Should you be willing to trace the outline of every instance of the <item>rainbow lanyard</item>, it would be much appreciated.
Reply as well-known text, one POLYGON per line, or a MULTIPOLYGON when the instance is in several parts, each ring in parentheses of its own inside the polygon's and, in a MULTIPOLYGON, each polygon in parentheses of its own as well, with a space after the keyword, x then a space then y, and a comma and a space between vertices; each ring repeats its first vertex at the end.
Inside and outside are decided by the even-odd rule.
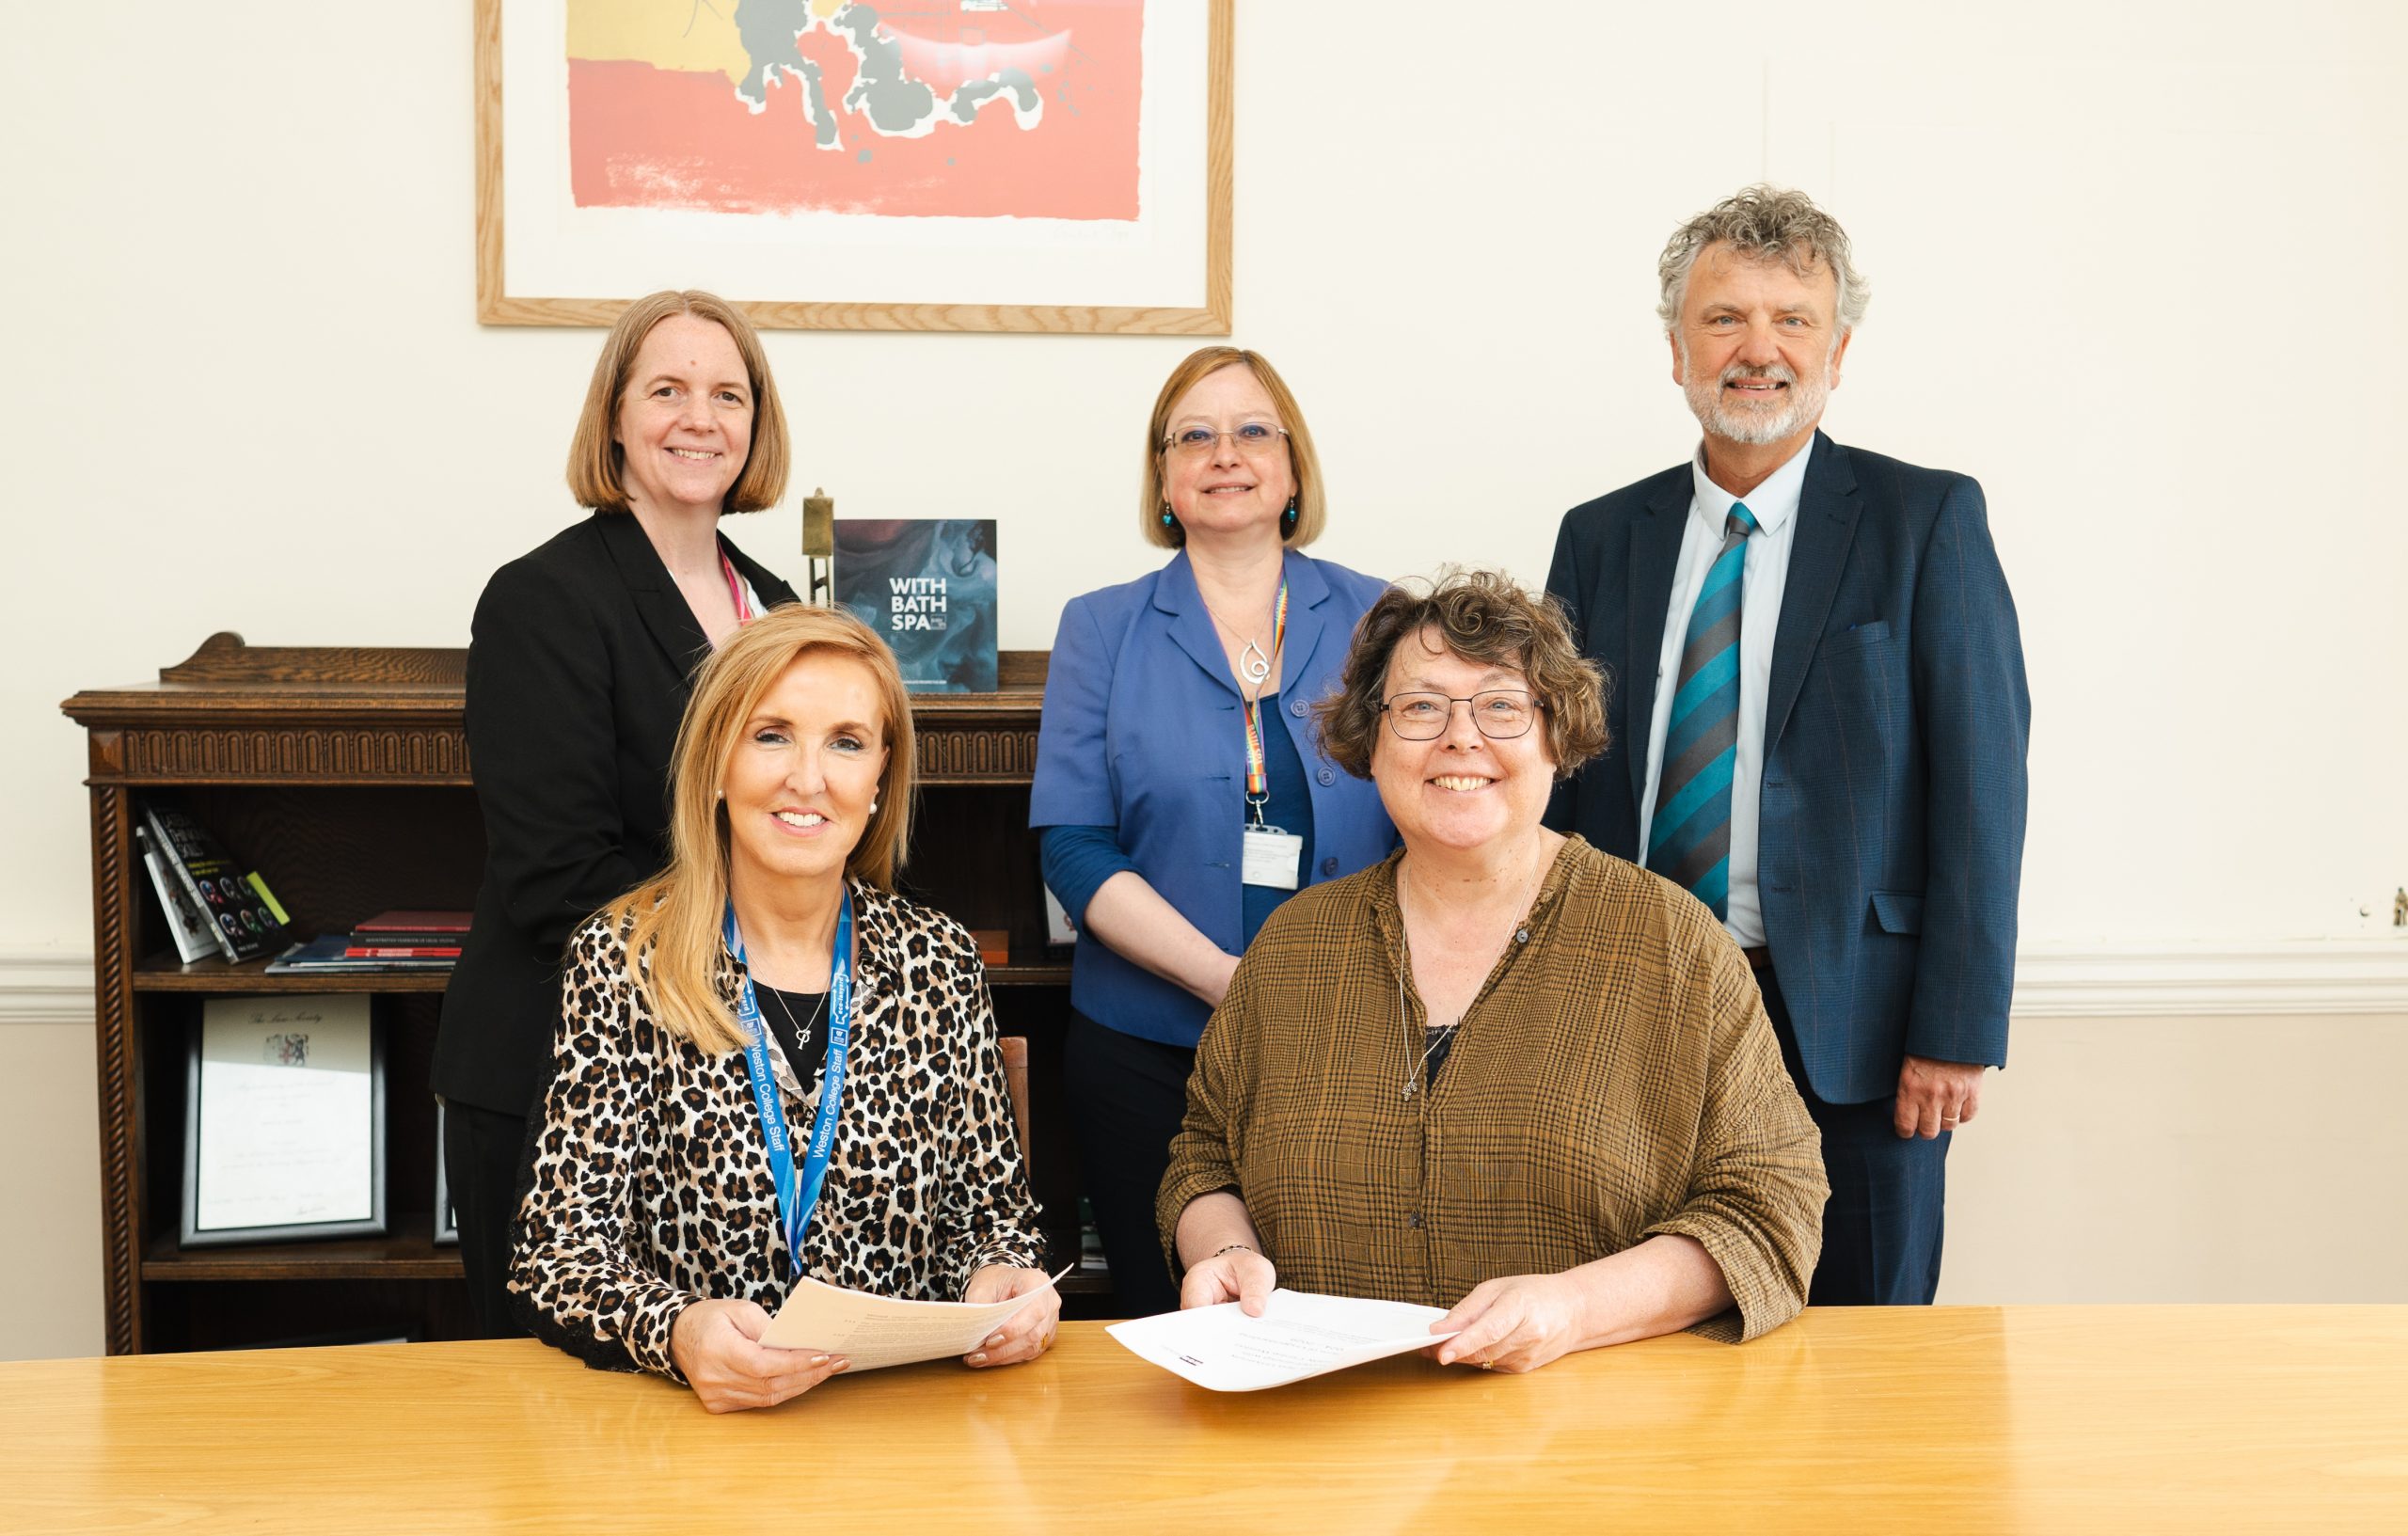
POLYGON ((1262 807, 1267 801, 1267 763, 1260 722, 1259 699, 1261 688, 1283 647, 1289 596, 1288 582, 1283 578, 1276 596, 1275 608, 1274 641, 1270 659, 1256 681, 1256 691, 1245 699, 1244 719, 1246 736, 1246 797, 1252 825, 1262 826, 1262 807))

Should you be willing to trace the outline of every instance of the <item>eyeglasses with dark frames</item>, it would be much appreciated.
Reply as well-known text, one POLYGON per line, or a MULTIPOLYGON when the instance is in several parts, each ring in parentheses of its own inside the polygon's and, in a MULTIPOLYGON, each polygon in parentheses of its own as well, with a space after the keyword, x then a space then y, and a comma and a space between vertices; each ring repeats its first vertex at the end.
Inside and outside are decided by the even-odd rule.
POLYGON ((1468 705, 1470 717, 1480 734, 1491 739, 1513 739, 1525 735, 1545 706, 1523 689, 1484 690, 1465 698, 1419 691, 1400 693, 1387 698, 1381 706, 1397 736, 1410 740, 1431 740, 1444 735, 1452 718, 1453 705, 1468 705))

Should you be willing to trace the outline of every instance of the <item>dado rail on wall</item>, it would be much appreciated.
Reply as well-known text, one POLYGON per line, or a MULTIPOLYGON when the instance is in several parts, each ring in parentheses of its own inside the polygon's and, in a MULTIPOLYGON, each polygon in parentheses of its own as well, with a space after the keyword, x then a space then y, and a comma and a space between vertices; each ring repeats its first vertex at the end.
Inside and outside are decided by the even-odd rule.
MULTIPOLYGON (((273 888, 300 934, 341 932, 379 910, 470 908, 484 855, 464 721, 464 650, 259 648, 221 633, 150 684, 80 692, 62 706, 87 733, 94 910, 89 1006, 96 1031, 107 1345, 110 1353, 235 1346, 332 1333, 454 1337, 467 1329, 456 1251, 435 1241, 436 1109, 425 1086, 445 974, 266 975, 265 960, 179 962, 134 842, 141 798, 179 804, 273 888), (387 1053, 386 1236, 187 1250, 181 1244, 186 1041, 209 996, 367 992, 387 1053)), ((907 887, 972 927, 1003 932, 1009 958, 988 966, 1001 1028, 1029 1040, 1031 1164, 1057 1252, 1077 1254, 1075 1172, 1054 1102, 1069 966, 1048 948, 1036 853, 1025 821, 1045 662, 1043 653, 1005 653, 996 693, 921 696, 913 702, 923 797, 907 887)), ((1 1017, 80 1002, 57 958, 29 955, 0 968, 0 990, 18 984, 1 1017)))

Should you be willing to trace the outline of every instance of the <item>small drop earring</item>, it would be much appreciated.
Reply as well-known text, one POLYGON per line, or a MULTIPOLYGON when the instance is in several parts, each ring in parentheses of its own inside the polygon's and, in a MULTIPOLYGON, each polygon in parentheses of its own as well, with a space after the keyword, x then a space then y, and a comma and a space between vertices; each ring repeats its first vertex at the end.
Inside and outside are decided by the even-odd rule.
POLYGON ((1175 520, 1172 513, 1165 503, 1161 514, 1161 520, 1164 527, 1168 528, 1173 526, 1175 520))

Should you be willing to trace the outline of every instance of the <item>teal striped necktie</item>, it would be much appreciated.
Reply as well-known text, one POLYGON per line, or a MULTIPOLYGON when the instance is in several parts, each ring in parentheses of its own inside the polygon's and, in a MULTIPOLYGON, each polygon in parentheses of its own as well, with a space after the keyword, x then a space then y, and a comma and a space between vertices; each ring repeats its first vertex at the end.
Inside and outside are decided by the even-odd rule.
POLYGON ((1732 785, 1735 775, 1740 687, 1739 649, 1746 539, 1760 526, 1744 503, 1735 502, 1727 520, 1723 541, 1689 614, 1659 771, 1647 867, 1691 890, 1720 919, 1727 918, 1732 785))

